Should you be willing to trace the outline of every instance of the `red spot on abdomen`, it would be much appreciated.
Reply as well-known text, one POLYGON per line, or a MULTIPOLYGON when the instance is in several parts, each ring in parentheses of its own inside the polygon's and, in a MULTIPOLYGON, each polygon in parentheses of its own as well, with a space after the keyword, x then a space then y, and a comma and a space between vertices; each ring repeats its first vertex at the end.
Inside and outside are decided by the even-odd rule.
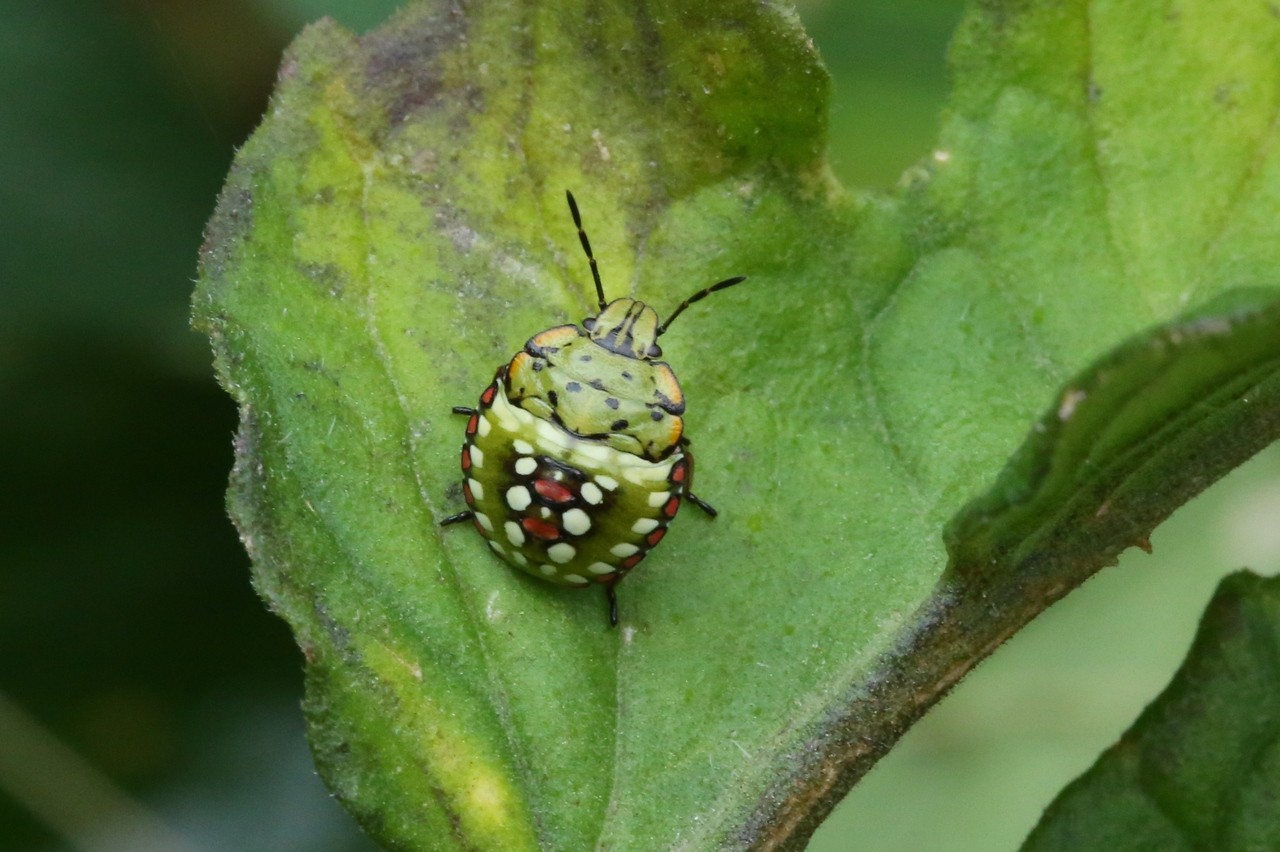
POLYGON ((462 449, 461 458, 461 467, 464 472, 469 471, 472 463, 471 461, 470 446, 465 444, 462 449))
POLYGON ((685 482, 687 477, 687 466, 684 461, 680 461, 673 466, 669 479, 670 482, 680 484, 685 482))
POLYGON ((481 405, 487 407, 491 405, 496 394, 497 388, 496 384, 491 384, 483 393, 480 399, 481 405))
POLYGON ((561 504, 571 502, 574 498, 573 492, 561 483, 548 479, 539 479, 534 482, 534 489, 539 495, 549 502, 555 504, 561 504))
POLYGON ((662 540, 666 533, 666 527, 658 527, 646 536, 645 540, 649 547, 651 548, 655 546, 662 540))
POLYGON ((469 437, 476 434, 478 423, 478 414, 472 414, 469 419, 466 429, 466 435, 469 437))
POLYGON ((531 536, 546 541, 554 540, 561 537, 561 530, 553 524, 538 518, 527 517, 520 520, 521 527, 531 536))
POLYGON ((666 503, 663 508, 663 513, 669 518, 673 518, 676 514, 679 508, 681 500, 680 496, 672 496, 666 503))
POLYGON ((633 568, 641 561, 645 558, 646 553, 642 551, 625 558, 620 564, 621 570, 629 570, 633 568))

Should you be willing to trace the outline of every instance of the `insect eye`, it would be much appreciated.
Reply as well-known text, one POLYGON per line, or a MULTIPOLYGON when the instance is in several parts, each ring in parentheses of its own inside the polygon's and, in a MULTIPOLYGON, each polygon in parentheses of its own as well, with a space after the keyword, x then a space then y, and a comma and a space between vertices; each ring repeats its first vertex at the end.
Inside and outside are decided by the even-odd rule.
POLYGON ((662 356, 662 350, 660 346, 655 343, 650 345, 647 353, 647 357, 652 358, 657 358, 662 356))
POLYGON ((588 331, 594 330, 596 323, 596 317, 586 317, 582 322, 583 327, 588 331))

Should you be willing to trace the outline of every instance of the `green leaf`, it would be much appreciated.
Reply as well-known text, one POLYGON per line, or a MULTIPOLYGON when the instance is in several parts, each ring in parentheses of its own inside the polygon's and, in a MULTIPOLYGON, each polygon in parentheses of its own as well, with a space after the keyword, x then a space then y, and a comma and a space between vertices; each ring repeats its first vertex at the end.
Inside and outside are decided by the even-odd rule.
POLYGON ((1146 710, 1129 731, 1053 803, 1023 848, 1032 850, 1103 848, 1113 850, 1180 849, 1272 849, 1280 846, 1277 791, 1280 787, 1280 696, 1274 685, 1280 680, 1280 578, 1262 578, 1243 571, 1224 580, 1206 614, 1185 663, 1163 694, 1146 710))
POLYGON ((1269 13, 1241 2, 1160 18, 1075 4, 986 4, 970 14, 955 45, 956 89, 937 153, 891 197, 847 194, 831 182, 822 159, 827 77, 792 14, 770 4, 657 2, 418 4, 362 39, 326 22, 308 29, 288 53, 268 118, 240 153, 209 229, 194 314, 213 341, 220 378, 242 408, 230 502, 265 599, 292 625, 307 658, 307 711, 320 770, 341 801, 385 844, 413 848, 698 848, 802 842, 820 818, 911 722, 1004 637, 1147 532, 1182 501, 1280 434, 1274 227, 1280 180, 1269 145, 1280 91, 1280 53, 1269 13), (752 280, 695 307, 662 342, 687 394, 700 493, 722 510, 715 522, 688 516, 620 589, 623 625, 608 630, 599 596, 553 588, 507 568, 474 533, 437 524, 461 505, 457 456, 463 428, 449 406, 469 403, 532 333, 594 312, 590 277, 562 200, 566 187, 576 192, 610 296, 637 295, 665 313, 697 288, 737 273, 752 280))

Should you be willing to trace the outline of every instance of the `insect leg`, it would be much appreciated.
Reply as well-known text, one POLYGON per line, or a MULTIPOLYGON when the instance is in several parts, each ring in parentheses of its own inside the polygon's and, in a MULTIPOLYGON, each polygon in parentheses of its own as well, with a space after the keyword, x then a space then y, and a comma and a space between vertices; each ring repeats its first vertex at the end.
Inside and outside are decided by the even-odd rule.
POLYGON ((686 492, 688 499, 700 508, 712 518, 717 517, 718 511, 712 506, 691 492, 686 492))
POLYGON ((476 413, 476 409, 465 406, 454 406, 452 409, 452 413, 456 414, 471 415, 476 413))
POLYGON ((611 627, 616 627, 619 619, 617 599, 616 595, 615 584, 611 583, 604 586, 608 609, 608 615, 611 627))
POLYGON ((440 522, 441 527, 470 520, 475 516, 471 510, 467 510, 447 517, 440 522))

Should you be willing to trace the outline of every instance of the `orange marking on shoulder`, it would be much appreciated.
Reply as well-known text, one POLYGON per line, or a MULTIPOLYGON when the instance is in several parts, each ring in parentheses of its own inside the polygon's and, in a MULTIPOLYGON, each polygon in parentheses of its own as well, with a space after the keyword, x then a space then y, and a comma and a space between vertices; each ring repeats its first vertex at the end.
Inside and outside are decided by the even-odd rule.
POLYGON ((684 399, 682 390, 674 373, 666 363, 658 362, 653 365, 656 390, 671 403, 677 413, 682 413, 684 408, 684 399))
POLYGON ((579 327, 572 325, 564 325, 545 330, 532 337, 529 341, 537 348, 553 347, 562 347, 571 343, 580 336, 579 327))
POLYGON ((679 441, 682 435, 683 429, 683 422, 682 418, 678 416, 668 415, 665 420, 668 430, 664 440, 665 447, 674 447, 679 441))
POLYGON ((529 381, 526 377, 532 373, 533 358, 526 352, 522 350, 514 356, 508 366, 508 378, 517 386, 522 386, 529 381))

